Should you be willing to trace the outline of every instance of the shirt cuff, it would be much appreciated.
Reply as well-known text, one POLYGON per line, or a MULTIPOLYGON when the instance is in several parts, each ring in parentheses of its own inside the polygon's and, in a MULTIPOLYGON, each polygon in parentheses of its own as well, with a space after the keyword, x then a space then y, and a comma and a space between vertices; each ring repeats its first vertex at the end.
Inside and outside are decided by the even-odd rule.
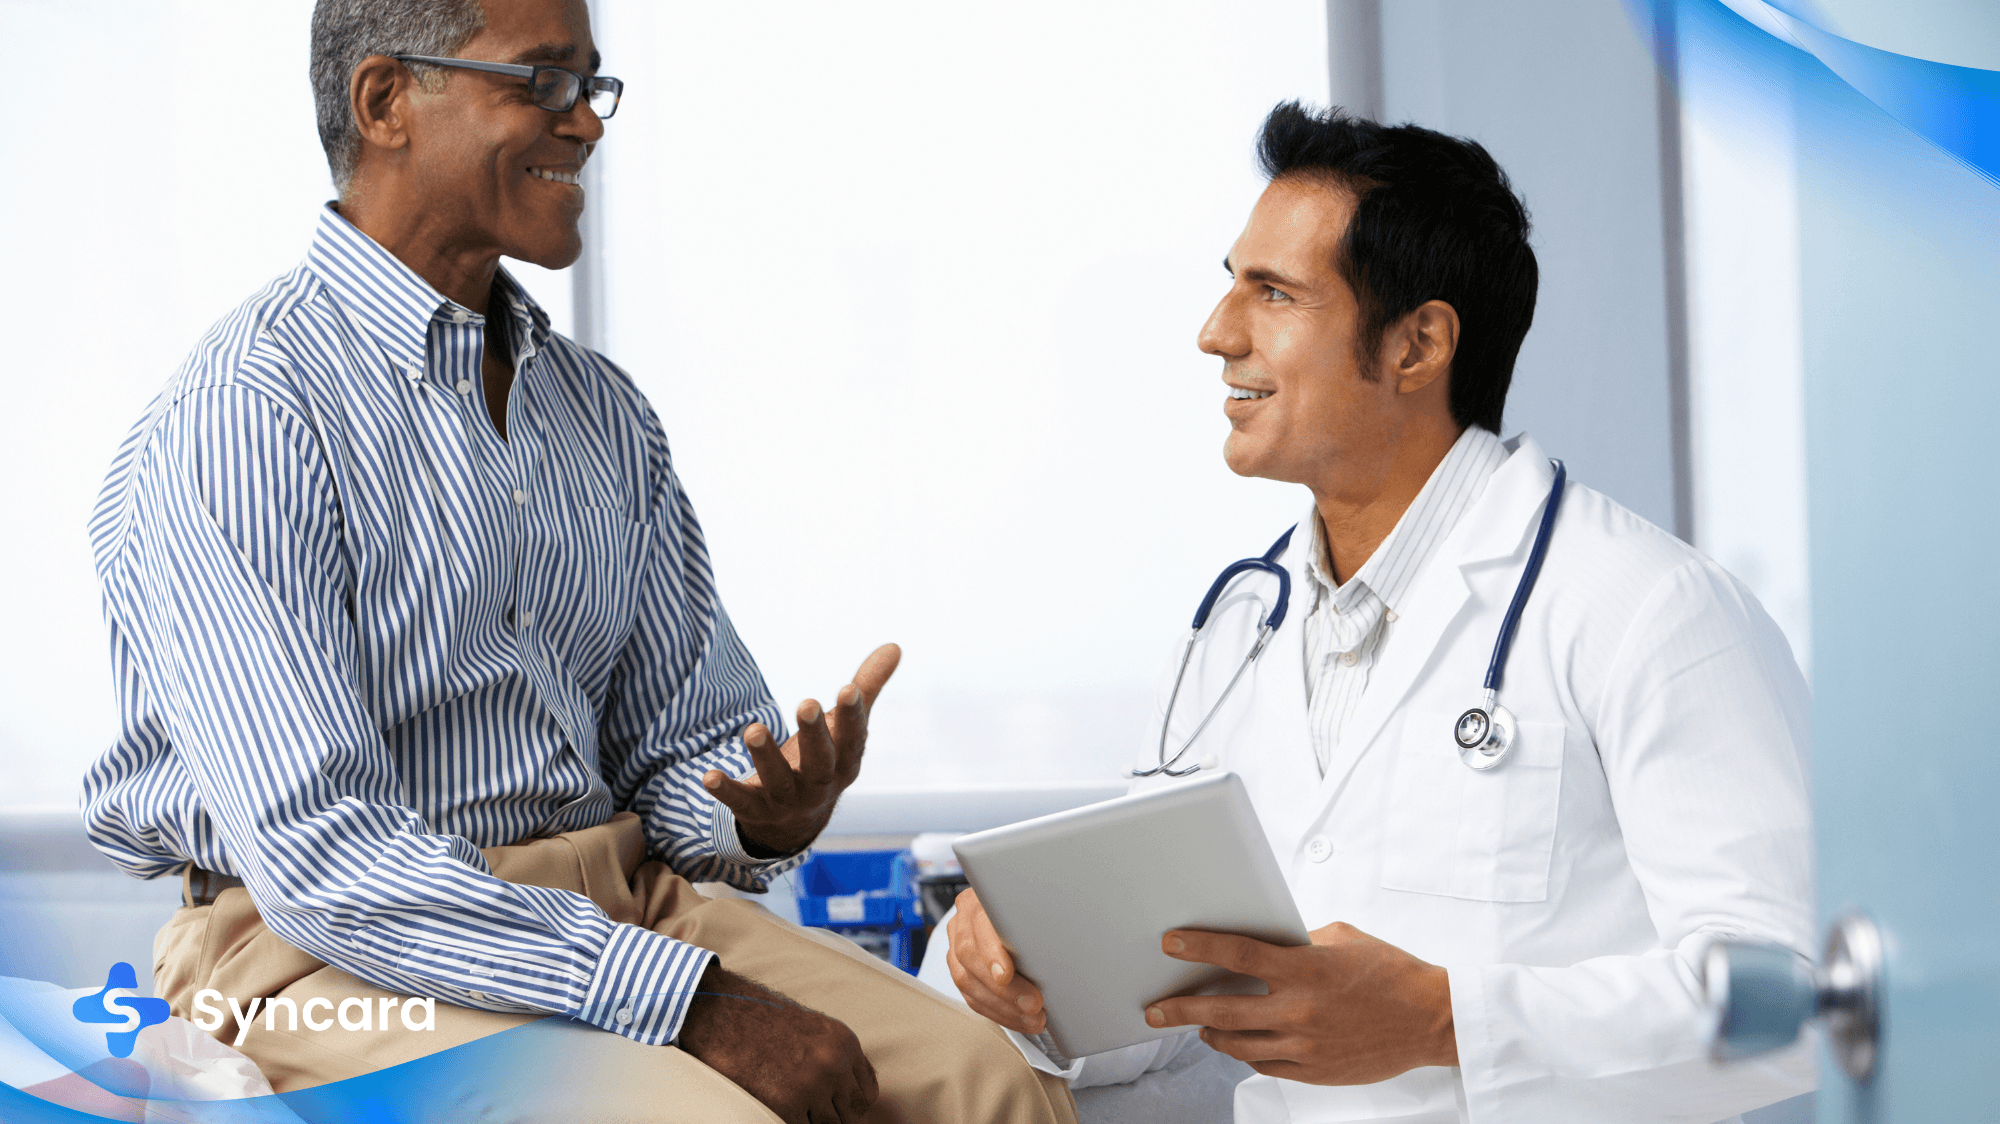
POLYGON ((1068 1082, 1076 1079, 1083 1071, 1085 1059, 1069 1059, 1057 1055, 1052 1057, 1053 1043, 1044 1035, 1031 1037, 1011 1029, 1001 1028, 1032 1068, 1068 1082))
POLYGON ((782 855, 770 858, 761 858, 751 855, 743 844, 733 811, 728 805, 716 800, 714 807, 711 844, 715 855, 722 860, 744 867, 759 869, 792 862, 804 854, 804 849, 789 855, 782 855))
POLYGON ((715 956, 714 952, 629 924, 618 924, 604 947, 582 1008, 575 1017, 594 1026, 644 1044, 665 1046, 676 1038, 704 971, 715 956))
POLYGON ((1470 1120, 1492 1119, 1495 1106, 1490 1103, 1497 1093, 1496 1073, 1499 1063, 1490 1025, 1484 975, 1480 966, 1447 967, 1454 1034, 1459 1063, 1457 1072, 1470 1120))

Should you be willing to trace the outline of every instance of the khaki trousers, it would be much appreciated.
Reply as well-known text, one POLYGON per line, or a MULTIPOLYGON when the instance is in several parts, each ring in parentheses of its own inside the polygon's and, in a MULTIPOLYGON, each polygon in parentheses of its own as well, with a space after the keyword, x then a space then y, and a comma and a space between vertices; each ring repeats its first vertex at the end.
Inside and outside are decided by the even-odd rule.
MULTIPOLYGON (((506 1051, 505 1073, 469 1075, 463 1090, 433 1090, 426 1115, 398 1119, 466 1119, 523 1121, 770 1122, 779 1118, 720 1074, 674 1046, 649 1046, 567 1019, 490 1012, 436 1003, 434 1030, 410 1032, 384 1000, 401 998, 285 944, 263 924, 245 888, 224 889, 211 904, 185 906, 163 927, 155 944, 155 988, 184 1019, 201 989, 220 991, 224 1020, 214 1037, 234 1045, 240 1029, 225 1000, 292 999, 302 1010, 309 999, 362 999, 387 1017, 370 1030, 292 1028, 284 1007, 269 1022, 260 1011, 236 1048, 254 1060, 277 1092, 288 1093, 371 1073, 508 1031, 532 1039, 506 1051)), ((787 923, 747 900, 708 899, 658 861, 645 861, 639 819, 622 812, 604 826, 482 851, 495 875, 510 882, 569 890, 586 895, 616 921, 635 924, 714 951, 725 967, 844 1022, 854 1031, 876 1071, 882 1092, 876 1120, 1076 1124, 1075 1105, 1064 1082, 1031 1069, 997 1027, 839 937, 787 923)), ((316 1022, 334 1014, 320 1004, 316 1022)))

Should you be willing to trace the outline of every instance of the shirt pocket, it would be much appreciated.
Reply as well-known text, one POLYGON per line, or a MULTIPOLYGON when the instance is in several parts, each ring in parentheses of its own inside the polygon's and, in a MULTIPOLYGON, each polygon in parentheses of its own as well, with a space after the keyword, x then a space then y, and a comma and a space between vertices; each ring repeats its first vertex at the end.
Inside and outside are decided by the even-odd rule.
POLYGON ((1389 803, 1384 822, 1383 888, 1491 902, 1537 902, 1546 900, 1558 813, 1566 728, 1563 723, 1517 722, 1517 744, 1495 768, 1479 772, 1462 764, 1450 733, 1458 712, 1418 712, 1406 717, 1396 748, 1389 803))
POLYGON ((595 698, 634 626, 639 595, 644 579, 653 529, 650 524, 636 522, 620 509, 589 507, 574 511, 572 537, 559 552, 561 556, 546 578, 552 599, 561 602, 562 641, 572 672, 595 698))

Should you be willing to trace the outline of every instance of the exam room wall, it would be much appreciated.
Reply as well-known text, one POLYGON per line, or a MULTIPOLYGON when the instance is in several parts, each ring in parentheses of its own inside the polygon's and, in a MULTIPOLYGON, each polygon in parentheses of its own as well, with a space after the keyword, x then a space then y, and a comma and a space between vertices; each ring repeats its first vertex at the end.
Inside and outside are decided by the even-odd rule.
POLYGON ((1671 340, 1678 329, 1670 303, 1670 198, 1664 192, 1657 70, 1625 7, 1614 0, 1511 0, 1505 6, 1464 0, 1394 0, 1380 5, 1383 116, 1479 140, 1503 167, 1531 213, 1541 281, 1533 327, 1524 341, 1510 391, 1505 430, 1531 432, 1550 456, 1564 458, 1574 479, 1596 488, 1664 529, 1688 535, 1675 466, 1671 340))
MULTIPOLYGON (((1219 463, 1221 384, 1192 339, 1225 279, 1218 264, 1260 188, 1249 148, 1260 115, 1281 98, 1324 99, 1324 11, 1316 0, 1182 2, 1139 22, 1128 5, 1019 4, 1005 11, 907 3, 852 8, 604 0, 594 5, 609 70, 631 84, 601 152, 609 349, 657 402, 716 553, 723 595, 782 699, 831 693, 872 643, 902 640, 909 658, 881 708, 864 787, 1107 783, 1132 754, 1157 669, 1215 568, 1277 536, 1302 506, 1289 489, 1232 478, 1219 463)), ((79 776, 113 736, 115 713, 85 522, 112 451, 206 326, 301 258, 328 186, 305 74, 309 0, 0 0, 0 33, 9 43, 89 44, 90 79, 62 84, 60 129, 33 113, 0 118, 11 176, 0 177, 0 306, 10 345, 9 409, 1 413, 0 577, 0 805, 74 808, 79 776), (229 59, 225 104, 212 81, 174 61, 229 59)), ((565 331, 571 326, 570 278, 511 263, 565 331)))
MULTIPOLYGON (((1215 363, 1191 344, 1223 277, 1216 265, 1260 187, 1248 148, 1258 117, 1281 97, 1326 98, 1326 9, 1316 2, 1180 4, 1141 24, 1122 6, 1019 6, 1000 27, 954 8, 851 11, 599 0, 599 37, 632 90, 600 154, 609 348, 658 402, 717 555, 724 596, 783 700, 829 691, 876 639, 904 641, 909 659, 883 705, 864 789, 1103 783, 1136 752, 1153 679, 1213 570, 1266 542, 1300 513, 1293 490, 1231 477, 1221 466, 1215 363)), ((13 42, 62 42, 88 30, 93 80, 64 87, 68 127, 50 135, 24 114, 0 122, 8 152, 45 154, 49 175, 0 178, 8 256, 0 282, 15 371, 0 428, 0 521, 10 537, 0 570, 17 594, 0 603, 0 804, 73 805, 77 776, 112 734, 113 706, 84 521, 114 446, 207 324, 298 259, 328 188, 305 80, 307 0, 0 0, 0 30, 13 42), (228 56, 238 81, 223 134, 203 82, 161 60, 228 56)), ((1463 0, 1406 0, 1381 21, 1390 112, 1481 137, 1511 169, 1535 208, 1546 282, 1509 415, 1594 484, 1664 525, 1673 525, 1658 154, 1649 59, 1617 0, 1522 3, 1514 20, 1489 19, 1463 0)), ((1791 603, 1803 606, 1803 505, 1778 493, 1767 506, 1697 522, 1697 542, 1747 578, 1800 643, 1771 581, 1727 551, 1713 526, 1799 572, 1791 603)), ((1795 268, 1784 214, 1742 214, 1701 245, 1731 247, 1709 307, 1781 290, 1743 272, 1795 268)), ((1737 400, 1709 398, 1710 454, 1798 423, 1781 384, 1762 423, 1737 400)), ((567 329, 571 279, 511 263, 567 329)), ((1782 448, 1766 467, 1718 458, 1708 484, 1791 472, 1782 448)), ((1787 363, 1717 368, 1712 385, 1741 393, 1787 363)), ((1709 330, 1695 317, 1695 379, 1709 330)))
POLYGON ((1197 0, 1155 5, 1025 0, 1002 7, 888 0, 863 6, 788 5, 782 20, 757 7, 604 0, 597 10, 610 68, 633 90, 603 150, 608 347, 659 406, 715 554, 721 592, 782 703, 833 691, 875 642, 900 641, 905 663, 879 706, 858 791, 1112 785, 1139 753, 1155 681, 1212 576, 1231 559, 1261 551, 1303 512, 1303 492, 1232 476, 1223 465, 1220 363, 1195 349, 1195 335, 1228 281, 1220 265, 1263 185, 1250 151, 1259 120, 1280 99, 1325 100, 1324 10, 1320 0, 1197 0))

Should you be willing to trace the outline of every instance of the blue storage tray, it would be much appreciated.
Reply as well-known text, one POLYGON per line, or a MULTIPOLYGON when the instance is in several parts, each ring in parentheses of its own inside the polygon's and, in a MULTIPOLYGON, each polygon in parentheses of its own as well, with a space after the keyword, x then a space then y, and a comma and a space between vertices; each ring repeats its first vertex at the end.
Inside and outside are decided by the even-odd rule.
POLYGON ((808 926, 829 928, 860 927, 921 928, 924 923, 914 879, 914 865, 908 851, 815 852, 797 871, 795 883, 800 922, 808 926))

